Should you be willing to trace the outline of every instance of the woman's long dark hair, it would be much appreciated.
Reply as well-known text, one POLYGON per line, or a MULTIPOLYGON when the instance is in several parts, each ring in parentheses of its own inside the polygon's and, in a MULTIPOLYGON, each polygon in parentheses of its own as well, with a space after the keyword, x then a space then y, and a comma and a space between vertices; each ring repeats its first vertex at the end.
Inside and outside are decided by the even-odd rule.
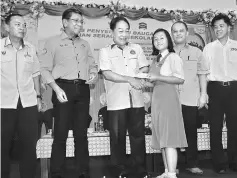
POLYGON ((152 49, 153 47, 152 55, 158 55, 160 51, 159 50, 155 48, 154 41, 154 37, 156 33, 160 32, 164 32, 168 41, 168 51, 171 52, 175 52, 173 48, 174 47, 173 44, 171 37, 168 31, 164 29, 160 28, 158 29, 153 33, 152 40, 152 49))

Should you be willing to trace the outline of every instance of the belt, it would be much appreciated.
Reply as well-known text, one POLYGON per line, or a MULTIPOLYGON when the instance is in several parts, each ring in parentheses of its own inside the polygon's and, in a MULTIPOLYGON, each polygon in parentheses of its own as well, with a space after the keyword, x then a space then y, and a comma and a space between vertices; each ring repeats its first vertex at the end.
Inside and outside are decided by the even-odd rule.
POLYGON ((225 82, 219 81, 210 81, 210 83, 217 84, 223 86, 229 86, 235 84, 237 84, 237 81, 229 81, 225 82))
POLYGON ((78 79, 71 80, 63 79, 58 79, 54 80, 57 82, 64 83, 72 84, 85 85, 86 84, 86 80, 78 79))

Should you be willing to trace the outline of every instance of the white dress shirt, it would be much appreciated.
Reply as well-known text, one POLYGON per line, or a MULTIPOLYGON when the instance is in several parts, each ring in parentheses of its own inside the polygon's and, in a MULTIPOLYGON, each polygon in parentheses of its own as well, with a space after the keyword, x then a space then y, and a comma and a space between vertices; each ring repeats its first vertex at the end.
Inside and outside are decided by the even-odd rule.
POLYGON ((208 65, 210 72, 208 76, 208 80, 213 81, 221 81, 225 82, 228 81, 237 80, 237 41, 235 40, 228 39, 227 43, 224 45, 221 44, 219 40, 216 40, 206 45, 203 52, 204 54, 205 60, 207 60, 208 65))

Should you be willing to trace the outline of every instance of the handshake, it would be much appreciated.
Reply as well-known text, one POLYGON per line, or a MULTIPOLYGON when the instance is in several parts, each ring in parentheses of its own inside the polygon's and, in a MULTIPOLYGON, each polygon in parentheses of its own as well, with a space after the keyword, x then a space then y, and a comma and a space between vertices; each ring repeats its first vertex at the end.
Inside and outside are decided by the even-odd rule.
POLYGON ((139 90, 149 87, 154 87, 153 81, 154 82, 156 80, 156 76, 154 74, 144 73, 139 73, 134 77, 128 77, 128 83, 135 89, 139 90))

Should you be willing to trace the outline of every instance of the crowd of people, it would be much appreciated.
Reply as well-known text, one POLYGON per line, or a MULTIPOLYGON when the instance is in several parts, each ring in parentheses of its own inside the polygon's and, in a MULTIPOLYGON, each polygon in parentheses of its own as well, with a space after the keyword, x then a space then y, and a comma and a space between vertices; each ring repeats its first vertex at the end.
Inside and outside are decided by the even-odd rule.
POLYGON ((161 150, 165 171, 158 178, 176 178, 176 170, 178 158, 177 148, 186 148, 187 171, 194 174, 204 174, 198 164, 197 135, 197 117, 198 109, 205 107, 209 109, 210 119, 210 141, 212 158, 214 170, 218 173, 225 173, 228 166, 232 170, 237 171, 237 135, 235 131, 237 124, 237 42, 229 38, 231 23, 229 17, 221 13, 212 19, 212 26, 217 39, 205 46, 203 52, 198 48, 191 46, 187 43, 188 27, 184 21, 176 21, 171 28, 171 34, 165 29, 159 28, 154 31, 152 38, 152 53, 155 57, 151 64, 146 58, 141 46, 129 41, 130 23, 125 17, 119 16, 112 19, 110 23, 110 29, 114 42, 99 50, 99 57, 98 61, 93 57, 93 53, 88 42, 78 36, 84 23, 82 13, 73 7, 63 12, 62 17, 63 32, 48 39, 41 54, 37 54, 34 46, 23 39, 26 33, 26 23, 20 14, 11 14, 5 20, 8 36, 1 40, 1 136, 2 140, 1 153, 1 172, 2 178, 9 178, 10 172, 10 148, 15 132, 18 132, 20 144, 20 151, 19 169, 21 178, 34 178, 36 171, 36 144, 38 137, 38 124, 37 115, 42 109, 41 80, 53 90, 52 97, 54 120, 54 136, 51 159, 50 172, 52 178, 64 178, 63 167, 66 155, 66 143, 69 127, 72 127, 75 145, 75 165, 78 178, 90 178, 88 142, 87 135, 90 95, 89 85, 97 82, 99 71, 104 78, 107 102, 108 129, 110 133, 111 163, 118 171, 116 177, 125 178, 135 175, 139 178, 151 177, 145 168, 145 145, 144 122, 145 118, 144 101, 142 93, 144 88, 153 88, 151 107, 152 123, 152 148, 161 150), (224 115, 225 113, 228 132, 228 143, 227 147, 228 159, 225 157, 222 145, 222 130, 224 115), (131 156, 127 160, 126 153, 126 134, 128 130, 131 148, 131 156))

